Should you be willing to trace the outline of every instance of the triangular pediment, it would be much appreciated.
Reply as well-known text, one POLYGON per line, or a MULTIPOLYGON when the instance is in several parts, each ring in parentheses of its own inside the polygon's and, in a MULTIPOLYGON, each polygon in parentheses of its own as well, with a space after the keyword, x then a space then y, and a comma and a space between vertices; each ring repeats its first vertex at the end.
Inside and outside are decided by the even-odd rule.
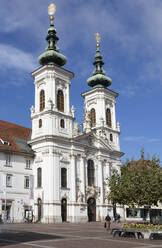
POLYGON ((75 141, 81 143, 81 144, 89 146, 95 148, 93 147, 100 149, 105 149, 109 151, 114 151, 114 150, 110 145, 108 142, 108 140, 106 140, 101 137, 97 135, 92 131, 91 132, 84 134, 78 136, 74 138, 75 141))

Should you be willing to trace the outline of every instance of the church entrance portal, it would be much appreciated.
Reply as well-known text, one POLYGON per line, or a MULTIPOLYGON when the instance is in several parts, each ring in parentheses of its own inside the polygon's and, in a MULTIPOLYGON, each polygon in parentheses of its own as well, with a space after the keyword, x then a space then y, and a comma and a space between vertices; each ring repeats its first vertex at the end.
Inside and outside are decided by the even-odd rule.
POLYGON ((67 201, 64 197, 64 199, 62 199, 61 204, 61 210, 62 222, 66 222, 67 220, 67 201))
POLYGON ((87 204, 88 204, 87 208, 88 212, 88 220, 89 222, 96 221, 96 202, 95 198, 89 198, 87 204))
POLYGON ((39 197, 38 199, 38 221, 41 221, 42 213, 42 201, 39 197))

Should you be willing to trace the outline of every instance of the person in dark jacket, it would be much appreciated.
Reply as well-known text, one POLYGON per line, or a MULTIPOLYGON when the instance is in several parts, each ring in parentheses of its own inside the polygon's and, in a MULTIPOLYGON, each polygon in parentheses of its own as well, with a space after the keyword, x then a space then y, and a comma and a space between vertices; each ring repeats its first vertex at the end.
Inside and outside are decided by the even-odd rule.
POLYGON ((110 230, 111 218, 107 213, 107 216, 105 217, 106 227, 107 230, 110 230))

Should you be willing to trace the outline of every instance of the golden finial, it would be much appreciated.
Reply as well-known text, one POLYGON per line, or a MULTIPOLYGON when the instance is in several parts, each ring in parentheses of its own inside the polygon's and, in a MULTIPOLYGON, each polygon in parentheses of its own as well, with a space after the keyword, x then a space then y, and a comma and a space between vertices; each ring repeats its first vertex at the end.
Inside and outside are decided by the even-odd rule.
POLYGON ((48 13, 50 16, 51 25, 53 25, 54 16, 53 16, 56 11, 56 5, 52 3, 52 5, 51 3, 48 7, 48 13))
POLYGON ((95 39, 97 42, 96 46, 99 47, 100 45, 101 37, 99 33, 95 33, 94 38, 95 36, 95 39))

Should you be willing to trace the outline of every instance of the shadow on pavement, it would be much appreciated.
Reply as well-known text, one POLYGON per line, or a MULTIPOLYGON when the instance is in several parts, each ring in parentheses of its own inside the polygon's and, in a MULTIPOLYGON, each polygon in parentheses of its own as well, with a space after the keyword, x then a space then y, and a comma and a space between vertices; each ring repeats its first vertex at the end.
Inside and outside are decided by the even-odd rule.
POLYGON ((62 239, 64 238, 56 235, 53 235, 43 234, 35 232, 22 231, 10 230, 2 230, 4 231, 0 232, 0 246, 16 245, 17 244, 21 243, 37 241, 42 240, 62 239))

